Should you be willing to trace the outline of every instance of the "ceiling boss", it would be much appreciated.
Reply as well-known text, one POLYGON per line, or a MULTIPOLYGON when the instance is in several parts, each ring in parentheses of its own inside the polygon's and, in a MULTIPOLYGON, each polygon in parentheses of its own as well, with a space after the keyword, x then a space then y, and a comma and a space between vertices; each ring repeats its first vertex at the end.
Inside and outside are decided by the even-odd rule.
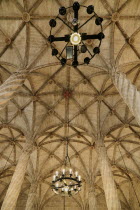
MULTIPOLYGON (((50 31, 50 36, 48 37, 48 41, 50 42, 52 50, 52 56, 56 56, 56 57, 61 63, 63 65, 67 64, 77 68, 78 65, 89 64, 91 60, 92 59, 93 59, 95 55, 100 53, 100 49, 102 41, 105 36, 103 32, 103 29, 102 24, 103 18, 100 17, 95 13, 93 5, 85 6, 81 5, 77 2, 74 2, 73 5, 67 8, 63 7, 60 7, 58 17, 57 15, 55 19, 51 19, 49 23, 51 28, 50 31), (70 33, 66 34, 61 37, 57 37, 53 35, 53 30, 57 25, 57 20, 60 20, 68 29, 69 27, 70 33), (95 24, 101 28, 98 29, 99 33, 95 34, 87 34, 86 31, 82 34, 80 31, 89 21, 93 21, 94 18, 94 22, 93 29, 95 24), (88 15, 92 15, 88 20, 83 23, 80 23, 79 13, 80 8, 85 8, 88 15), (98 45, 93 48, 92 53, 85 43, 90 40, 96 40, 94 39, 98 40, 98 45), (71 8, 73 12, 73 17, 71 21, 64 21, 66 20, 62 18, 62 16, 66 16, 71 8), (58 46, 60 49, 60 45, 56 46, 56 42, 58 43, 57 44, 61 42, 66 42, 66 44, 62 50, 60 51, 58 50, 58 46), (84 53, 88 54, 88 56, 84 58, 82 62, 78 58, 82 52, 83 55, 84 53), (70 60, 70 62, 66 61, 70 60)), ((92 27, 91 30, 92 32, 92 27)))

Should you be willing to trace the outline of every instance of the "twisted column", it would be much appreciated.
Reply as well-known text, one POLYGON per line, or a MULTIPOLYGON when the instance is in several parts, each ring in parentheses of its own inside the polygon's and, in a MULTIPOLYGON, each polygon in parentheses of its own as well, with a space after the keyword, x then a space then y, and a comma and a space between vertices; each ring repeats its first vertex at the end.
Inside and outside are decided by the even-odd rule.
POLYGON ((103 142, 100 141, 98 144, 98 155, 99 159, 100 169, 103 185, 104 190, 105 194, 106 201, 108 209, 109 210, 121 210, 120 200, 119 199, 116 186, 115 183, 113 175, 111 168, 111 167, 108 156, 107 157, 107 152, 103 142))
POLYGON ((17 91, 23 84, 28 74, 28 71, 26 70, 20 70, 20 71, 11 75, 0 87, 0 109, 3 109, 8 103, 11 98, 13 98, 14 95, 17 91))
POLYGON ((31 183, 31 185, 28 197, 25 210, 32 210, 32 209, 34 205, 36 200, 37 188, 38 184, 37 181, 33 181, 35 182, 31 183))
POLYGON ((28 143, 27 142, 18 161, 18 163, 17 165, 11 181, 9 186, 5 197, 2 206, 1 210, 14 210, 16 207, 17 200, 20 193, 21 189, 24 179, 30 155, 33 149, 33 145, 28 143))
POLYGON ((89 201, 89 210, 98 210, 97 205, 96 197, 95 194, 94 189, 90 189, 88 197, 89 201))
POLYGON ((140 125, 140 91, 138 91, 136 87, 126 78, 126 75, 120 72, 116 72, 115 68, 112 68, 112 70, 111 74, 113 82, 116 88, 126 104, 127 104, 134 117, 135 117, 139 125, 140 125))

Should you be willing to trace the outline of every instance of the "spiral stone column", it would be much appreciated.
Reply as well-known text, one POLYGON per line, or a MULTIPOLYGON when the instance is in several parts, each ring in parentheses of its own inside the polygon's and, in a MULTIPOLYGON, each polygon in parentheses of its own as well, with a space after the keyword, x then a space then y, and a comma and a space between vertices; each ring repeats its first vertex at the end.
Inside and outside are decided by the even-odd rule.
POLYGON ((102 177, 103 186, 105 194, 106 201, 108 209, 109 210, 121 210, 121 206, 117 191, 117 190, 113 175, 111 168, 111 167, 108 156, 107 157, 107 152, 103 142, 101 141, 99 141, 98 144, 98 153, 100 168, 101 177, 102 177))
POLYGON ((30 191, 29 192, 27 201, 25 210, 32 210, 36 200, 38 182, 36 181, 35 181, 31 183, 30 191))
POLYGON ((25 70, 22 70, 18 71, 18 72, 11 75, 0 87, 0 109, 3 109, 14 96, 14 95, 23 84, 27 76, 29 71, 25 70))
POLYGON ((128 106, 133 115, 136 119, 139 125, 140 125, 140 91, 137 90, 136 86, 133 85, 126 77, 126 75, 120 72, 116 72, 116 69, 113 67, 110 71, 110 72, 114 85, 118 91, 120 95, 123 99, 124 101, 128 106))
POLYGON ((26 144, 23 150, 18 162, 14 173, 9 186, 5 197, 2 206, 1 210, 14 210, 16 207, 17 200, 20 193, 21 189, 24 179, 30 155, 33 149, 33 145, 30 143, 26 143, 26 144))
POLYGON ((97 205, 96 197, 95 194, 94 189, 90 189, 88 197, 89 201, 89 210, 98 210, 97 205))

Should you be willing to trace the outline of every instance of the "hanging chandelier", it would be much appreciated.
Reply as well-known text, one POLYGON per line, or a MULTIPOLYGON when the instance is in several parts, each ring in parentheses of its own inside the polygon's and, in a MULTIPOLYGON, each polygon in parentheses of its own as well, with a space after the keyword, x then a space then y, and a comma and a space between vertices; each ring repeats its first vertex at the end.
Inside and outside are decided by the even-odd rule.
MULTIPOLYGON (((77 67, 78 65, 89 64, 91 60, 95 57, 95 55, 100 53, 100 49, 102 41, 104 37, 102 24, 103 18, 100 17, 95 13, 93 4, 88 6, 88 7, 81 5, 77 2, 74 2, 72 6, 68 7, 69 8, 62 7, 59 9, 59 13, 55 18, 50 20, 49 24, 51 28, 50 31, 50 35, 48 38, 48 42, 49 40, 52 50, 52 56, 56 56, 56 57, 60 62, 63 65, 67 64, 68 65, 72 65, 73 67, 77 67), (57 20, 60 20, 65 26, 69 28, 71 32, 67 36, 67 34, 62 37, 57 37, 53 35, 53 28, 55 28, 57 24, 57 20), (95 19, 95 24, 100 27, 97 31, 101 31, 97 34, 93 34, 89 35, 85 32, 86 33, 80 33, 80 29, 84 26, 90 21, 93 19, 95 19), (79 15, 79 11, 81 7, 85 8, 88 15, 92 15, 89 19, 82 24, 80 24, 79 15), (98 45, 92 49, 92 53, 91 50, 86 45, 84 41, 90 40, 94 40, 94 39, 98 40, 98 45), (73 11, 73 18, 69 23, 62 18, 62 16, 68 15, 71 8, 73 11), (57 45, 56 47, 56 42, 66 42, 66 44, 64 48, 63 48, 61 52, 58 52, 57 45), (78 56, 82 53, 87 53, 88 55, 89 56, 84 58, 83 62, 79 63, 78 56), (71 62, 66 62, 69 60, 71 62)), ((92 27, 91 30, 92 32, 92 27)))
POLYGON ((78 173, 78 171, 75 171, 72 169, 70 159, 68 153, 68 142, 69 140, 67 138, 66 143, 66 155, 64 163, 64 168, 60 171, 56 171, 54 175, 53 174, 52 188, 53 192, 62 196, 71 196, 77 194, 81 189, 81 177, 78 173))

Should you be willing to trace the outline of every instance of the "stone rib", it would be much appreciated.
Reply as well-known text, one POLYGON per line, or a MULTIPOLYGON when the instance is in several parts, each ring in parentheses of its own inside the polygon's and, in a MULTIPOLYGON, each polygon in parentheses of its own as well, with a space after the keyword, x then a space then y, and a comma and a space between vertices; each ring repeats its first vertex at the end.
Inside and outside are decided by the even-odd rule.
POLYGON ((11 75, 0 87, 0 110, 3 109, 14 96, 14 95, 19 89, 23 84, 28 74, 28 71, 26 70, 20 70, 20 71, 11 75))

